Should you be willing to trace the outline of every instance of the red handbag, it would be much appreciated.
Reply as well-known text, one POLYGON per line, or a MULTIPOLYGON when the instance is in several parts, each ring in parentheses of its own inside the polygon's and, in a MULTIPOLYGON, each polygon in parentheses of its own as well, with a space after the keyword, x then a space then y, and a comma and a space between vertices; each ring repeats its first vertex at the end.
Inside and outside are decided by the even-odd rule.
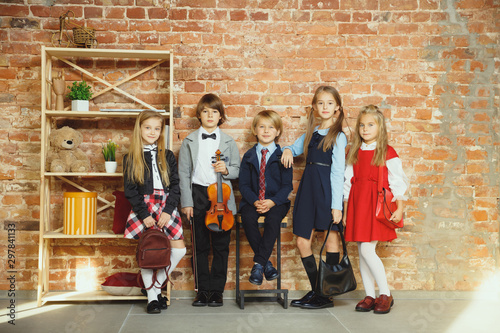
POLYGON ((388 227, 392 229, 402 228, 404 225, 402 218, 399 222, 395 222, 389 219, 395 210, 397 210, 397 203, 392 201, 394 196, 390 190, 383 187, 383 166, 379 166, 378 189, 378 196, 376 208, 376 220, 382 223, 388 227))

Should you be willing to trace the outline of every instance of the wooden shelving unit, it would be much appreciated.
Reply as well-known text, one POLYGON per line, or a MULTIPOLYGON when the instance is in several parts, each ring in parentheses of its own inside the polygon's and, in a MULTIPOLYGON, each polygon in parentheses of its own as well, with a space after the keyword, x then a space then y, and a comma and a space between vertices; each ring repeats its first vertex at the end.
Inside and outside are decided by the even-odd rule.
MULTIPOLYGON (((121 173, 108 174, 99 172, 77 173, 55 173, 46 171, 46 158, 50 144, 48 139, 53 125, 53 120, 57 118, 135 118, 139 112, 92 111, 88 112, 58 111, 47 109, 47 106, 52 104, 52 97, 50 83, 52 79, 53 59, 59 60, 78 71, 93 81, 97 81, 108 87, 93 95, 95 97, 112 90, 129 98, 145 109, 157 110, 153 106, 120 89, 120 85, 134 79, 140 75, 153 69, 165 62, 169 62, 169 108, 160 114, 167 119, 169 127, 169 148, 172 149, 173 132, 173 53, 169 51, 146 50, 59 48, 42 46, 41 63, 41 131, 40 196, 40 218, 38 280, 37 301, 39 306, 51 301, 77 301, 140 299, 144 296, 114 296, 101 291, 78 291, 50 292, 49 287, 50 255, 51 242, 55 239, 112 239, 123 238, 123 235, 117 235, 111 232, 111 221, 109 230, 91 235, 66 235, 59 229, 54 230, 50 212, 51 183, 55 178, 68 183, 82 191, 89 191, 71 180, 77 177, 94 177, 111 178, 122 177, 121 173), (157 60, 155 63, 138 71, 126 78, 115 83, 110 83, 84 69, 73 60, 79 58, 129 59, 157 60)), ((104 204, 98 209, 98 213, 107 208, 114 207, 114 203, 98 196, 98 200, 104 204)))

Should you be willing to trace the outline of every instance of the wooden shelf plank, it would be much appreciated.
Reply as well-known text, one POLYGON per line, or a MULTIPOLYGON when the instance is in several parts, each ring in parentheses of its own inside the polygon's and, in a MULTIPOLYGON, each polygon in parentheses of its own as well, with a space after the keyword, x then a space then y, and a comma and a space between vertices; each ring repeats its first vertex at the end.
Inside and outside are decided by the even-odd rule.
POLYGON ((49 292, 42 297, 42 302, 59 301, 94 301, 117 300, 142 300, 148 298, 142 295, 138 296, 117 296, 109 294, 101 289, 97 291, 69 291, 53 292, 49 292))
POLYGON ((109 49, 95 49, 73 48, 68 48, 46 47, 45 50, 48 56, 71 57, 102 57, 126 59, 170 59, 171 50, 151 50, 109 49))
POLYGON ((87 173, 71 172, 44 172, 44 176, 49 177, 55 176, 58 177, 119 177, 123 176, 123 173, 116 173, 94 172, 87 173))
POLYGON ((43 234, 43 238, 45 239, 49 238, 53 239, 57 238, 60 239, 64 238, 73 239, 83 239, 104 238, 122 238, 125 236, 122 234, 115 234, 111 232, 97 232, 96 234, 88 235, 67 235, 61 232, 52 231, 48 231, 43 234))
MULTIPOLYGON (((111 111, 107 112, 101 111, 90 111, 86 112, 70 111, 46 111, 45 114, 46 117, 59 117, 70 118, 74 117, 85 118, 114 118, 118 117, 123 118, 135 118, 141 111, 133 112, 134 111, 127 112, 111 111)), ((166 117, 170 116, 170 112, 159 112, 160 115, 166 117)))

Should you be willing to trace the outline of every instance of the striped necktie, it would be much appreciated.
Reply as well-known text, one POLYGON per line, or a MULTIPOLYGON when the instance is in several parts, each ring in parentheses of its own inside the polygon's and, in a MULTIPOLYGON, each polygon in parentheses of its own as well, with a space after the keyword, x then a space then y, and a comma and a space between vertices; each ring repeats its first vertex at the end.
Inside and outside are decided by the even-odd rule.
POLYGON ((259 174, 259 200, 264 200, 265 198, 265 175, 266 159, 266 155, 269 149, 265 148, 261 150, 262 155, 261 160, 259 174))

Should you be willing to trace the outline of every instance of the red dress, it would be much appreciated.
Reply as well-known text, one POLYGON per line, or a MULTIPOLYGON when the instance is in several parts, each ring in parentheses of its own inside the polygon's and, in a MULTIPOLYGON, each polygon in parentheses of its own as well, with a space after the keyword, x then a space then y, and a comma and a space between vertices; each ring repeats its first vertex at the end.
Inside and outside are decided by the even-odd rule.
MULTIPOLYGON (((366 242, 375 241, 390 241, 397 238, 395 230, 388 227, 375 219, 375 212, 377 200, 378 171, 379 167, 371 164, 375 150, 358 150, 358 162, 353 165, 353 177, 351 180, 351 187, 348 200, 347 217, 345 236, 346 241, 366 242)), ((386 158, 388 160, 398 156, 394 149, 389 145, 386 158)), ((388 188, 388 169, 384 165, 384 172, 383 176, 384 186, 388 188)))

